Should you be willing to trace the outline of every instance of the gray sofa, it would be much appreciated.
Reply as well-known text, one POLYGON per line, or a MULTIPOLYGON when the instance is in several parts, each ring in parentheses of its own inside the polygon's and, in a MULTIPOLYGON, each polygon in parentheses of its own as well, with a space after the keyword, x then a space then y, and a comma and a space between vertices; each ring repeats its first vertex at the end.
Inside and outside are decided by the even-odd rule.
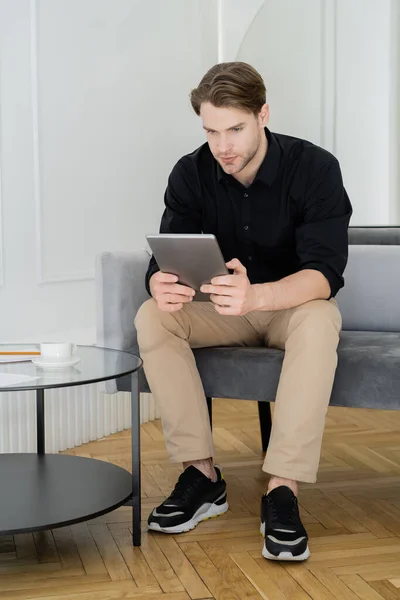
MULTIPOLYGON (((338 293, 337 298, 343 319, 343 327, 338 353, 339 359, 331 401, 331 405, 391 409, 400 409, 400 227, 364 227, 349 229, 349 259, 345 274, 345 287, 338 293)), ((149 258, 147 251, 130 252, 105 252, 97 257, 96 270, 97 317, 97 345, 138 353, 134 317, 139 307, 149 297, 143 284, 149 258)), ((274 400, 283 358, 284 351, 266 348, 219 348, 197 349, 195 355, 207 398, 217 397, 264 401, 274 400)), ((130 390, 130 378, 122 379, 109 385, 109 391, 130 390)), ((142 369, 140 379, 141 392, 150 391, 142 369)))
MULTIPOLYGON (((400 409, 400 227, 351 227, 349 231, 349 259, 345 274, 345 287, 336 295, 343 318, 343 324, 338 351, 338 364, 330 404, 338 406, 390 409, 400 409)), ((267 448, 270 424, 269 401, 274 401, 284 354, 281 350, 265 348, 220 347, 194 350, 195 356, 211 412, 211 398, 218 397, 258 401, 263 447, 267 448)), ((103 252, 96 261, 97 329, 97 345, 138 353, 134 318, 139 307, 149 297, 143 283, 150 255, 145 250, 129 252, 103 252)), ((130 391, 131 381, 130 377, 107 383, 107 392, 130 391)), ((140 392, 150 392, 143 370, 139 374, 140 392)))

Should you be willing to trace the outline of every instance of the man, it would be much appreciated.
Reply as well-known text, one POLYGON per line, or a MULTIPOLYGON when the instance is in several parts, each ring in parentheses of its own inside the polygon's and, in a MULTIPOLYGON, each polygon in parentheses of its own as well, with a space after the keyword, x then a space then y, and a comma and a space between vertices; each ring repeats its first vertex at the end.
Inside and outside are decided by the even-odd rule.
POLYGON ((164 233, 215 233, 231 274, 216 278, 201 290, 210 294, 210 302, 192 302, 195 291, 177 283, 177 276, 161 272, 152 256, 146 278, 146 286, 152 298, 142 305, 135 320, 139 346, 148 382, 160 409, 167 448, 172 462, 183 462, 184 470, 170 496, 149 515, 148 524, 150 529, 167 533, 179 533, 193 528, 202 520, 228 511, 226 485, 219 467, 213 464, 214 450, 205 396, 192 352, 192 348, 218 346, 266 346, 286 350, 277 393, 271 438, 262 469, 271 476, 261 503, 261 528, 266 537, 262 553, 265 558, 284 560, 303 560, 309 557, 308 537, 300 519, 297 502, 298 482, 316 482, 324 425, 336 368, 341 317, 334 297, 344 283, 343 275, 348 253, 347 231, 352 209, 344 187, 338 162, 329 152, 307 141, 270 132, 268 128, 269 114, 264 83, 259 73, 245 62, 218 64, 209 70, 191 96, 192 109, 200 116, 208 142, 178 161, 169 178, 160 230, 164 233))

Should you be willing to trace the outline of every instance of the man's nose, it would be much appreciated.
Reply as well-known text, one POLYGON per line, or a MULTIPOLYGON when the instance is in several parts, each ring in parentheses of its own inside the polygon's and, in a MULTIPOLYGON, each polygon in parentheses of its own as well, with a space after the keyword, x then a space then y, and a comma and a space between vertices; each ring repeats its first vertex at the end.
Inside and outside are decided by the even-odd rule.
POLYGON ((221 154, 225 154, 229 155, 229 151, 231 150, 232 146, 232 144, 226 136, 221 135, 219 142, 219 151, 221 154))

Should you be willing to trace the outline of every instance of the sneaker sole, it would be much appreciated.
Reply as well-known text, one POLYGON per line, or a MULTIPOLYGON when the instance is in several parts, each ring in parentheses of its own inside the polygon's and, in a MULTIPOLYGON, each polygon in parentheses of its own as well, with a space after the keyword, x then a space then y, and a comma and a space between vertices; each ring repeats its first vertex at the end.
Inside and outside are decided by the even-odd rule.
POLYGON ((297 556, 293 556, 291 552, 280 552, 278 556, 272 555, 274 554, 269 553, 264 544, 262 552, 262 556, 268 560, 283 561, 303 561, 308 559, 310 555, 308 545, 306 551, 301 554, 297 556))
MULTIPOLYGON (((266 547, 264 542, 262 552, 262 556, 268 560, 283 561, 295 561, 300 562, 308 559, 310 555, 308 544, 306 550, 302 554, 298 555, 294 555, 289 551, 284 552, 280 552, 279 555, 275 555, 269 552, 266 547)), ((265 538, 265 523, 261 523, 260 530, 261 535, 265 538)))
POLYGON ((206 512, 199 515, 182 524, 170 527, 166 527, 162 528, 158 523, 152 523, 148 525, 148 529, 154 531, 173 534, 176 533, 183 533, 189 531, 193 529, 202 521, 217 517, 227 512, 229 508, 228 502, 223 503, 225 504, 220 505, 212 504, 206 512))

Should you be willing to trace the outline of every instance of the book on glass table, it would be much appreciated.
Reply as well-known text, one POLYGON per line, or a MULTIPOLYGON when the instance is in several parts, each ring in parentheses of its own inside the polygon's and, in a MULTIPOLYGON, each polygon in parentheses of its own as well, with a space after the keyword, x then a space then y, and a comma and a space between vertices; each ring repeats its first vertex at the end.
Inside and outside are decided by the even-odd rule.
POLYGON ((16 345, 0 344, 0 363, 4 363, 19 362, 28 361, 35 357, 40 355, 40 351, 38 346, 32 344, 28 345, 16 345))

